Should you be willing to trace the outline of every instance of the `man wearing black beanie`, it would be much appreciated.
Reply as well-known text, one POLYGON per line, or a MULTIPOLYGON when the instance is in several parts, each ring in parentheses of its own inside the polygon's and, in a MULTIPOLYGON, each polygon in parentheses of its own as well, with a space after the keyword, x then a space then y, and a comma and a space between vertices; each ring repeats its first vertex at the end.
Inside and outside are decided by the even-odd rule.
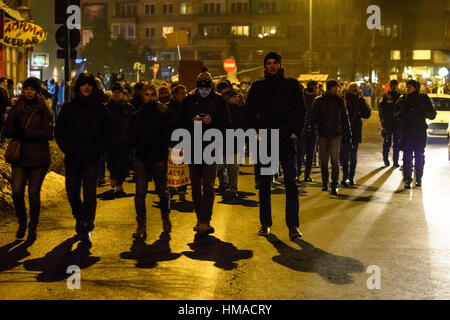
MULTIPOLYGON (((291 239, 303 237, 299 230, 299 210, 298 191, 296 183, 297 168, 296 163, 296 142, 300 136, 306 111, 304 100, 303 89, 297 80, 285 77, 281 64, 281 57, 278 53, 269 52, 264 59, 265 77, 253 83, 250 89, 246 104, 245 112, 249 128, 260 129, 275 130, 279 131, 279 158, 283 169, 286 192, 286 224, 289 230, 289 235, 291 239)), ((271 191, 272 175, 261 175, 259 184, 260 216, 261 227, 259 233, 262 237, 269 235, 272 224, 271 207, 271 191)), ((270 137, 268 137, 268 149, 271 150, 270 137)), ((259 163, 262 169, 267 166, 259 163)))

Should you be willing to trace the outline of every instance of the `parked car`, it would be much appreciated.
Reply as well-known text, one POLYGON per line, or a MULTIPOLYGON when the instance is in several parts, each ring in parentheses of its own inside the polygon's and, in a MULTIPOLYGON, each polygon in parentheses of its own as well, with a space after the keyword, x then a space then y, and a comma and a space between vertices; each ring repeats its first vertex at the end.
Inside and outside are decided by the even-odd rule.
POLYGON ((437 117, 433 120, 427 120, 428 127, 427 134, 429 138, 447 138, 449 130, 450 116, 450 95, 440 94, 428 94, 433 103, 435 107, 437 112, 437 117))

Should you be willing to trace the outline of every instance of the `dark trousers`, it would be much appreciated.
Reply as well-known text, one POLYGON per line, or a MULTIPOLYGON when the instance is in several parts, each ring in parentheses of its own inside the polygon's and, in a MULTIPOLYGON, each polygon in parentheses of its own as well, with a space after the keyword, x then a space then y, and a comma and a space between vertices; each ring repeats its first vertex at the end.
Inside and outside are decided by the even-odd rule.
POLYGON ((327 186, 329 181, 329 162, 331 159, 332 173, 332 187, 337 187, 339 178, 339 158, 340 148, 342 137, 340 136, 336 136, 334 137, 319 137, 319 156, 321 164, 321 170, 322 176, 323 186, 327 186))
POLYGON ((160 210, 163 216, 169 215, 170 211, 170 194, 167 185, 167 162, 144 162, 143 160, 136 158, 135 161, 135 176, 136 186, 135 205, 137 216, 142 217, 146 217, 146 206, 145 201, 148 189, 148 183, 151 177, 153 178, 158 196, 160 200, 160 210))
POLYGON ((394 164, 398 164, 399 158, 399 141, 400 137, 398 133, 393 131, 386 130, 386 133, 384 137, 383 148, 383 159, 386 163, 389 159, 389 154, 391 146, 393 149, 393 160, 394 164))
POLYGON ((98 181, 104 181, 105 179, 106 172, 106 168, 107 154, 102 154, 99 161, 99 166, 97 171, 98 171, 97 175, 98 181))
POLYGON ((110 179, 116 181, 117 185, 122 185, 125 179, 128 175, 128 171, 130 155, 130 147, 126 145, 113 145, 109 151, 107 155, 107 161, 108 167, 110 174, 110 179))
POLYGON ((412 182, 412 178, 413 158, 414 160, 414 164, 416 181, 422 182, 422 179, 424 170, 425 158, 426 139, 427 139, 426 135, 422 137, 404 137, 402 142, 403 158, 403 170, 404 180, 407 184, 412 182))
POLYGON ((205 165, 189 165, 189 169, 192 191, 192 195, 196 214, 199 223, 204 223, 209 224, 211 220, 212 214, 215 195, 214 194, 214 187, 217 171, 217 164, 208 165, 204 164, 205 165))
MULTIPOLYGON (((296 183, 296 157, 295 142, 291 141, 289 146, 280 149, 280 162, 283 169, 285 190, 286 194, 286 203, 285 214, 286 224, 289 228, 294 227, 299 227, 299 210, 298 189, 296 183)), ((260 182, 259 191, 260 213, 260 221, 262 226, 272 226, 271 203, 271 187, 273 176, 271 175, 259 175, 260 182)), ((259 166, 264 167, 264 164, 259 166)))
POLYGON ((30 213, 30 225, 37 226, 39 221, 40 207, 40 194, 42 185, 45 177, 48 171, 48 166, 43 167, 12 167, 12 177, 11 182, 13 203, 15 207, 16 215, 21 223, 25 223, 27 219, 25 203, 25 188, 28 183, 28 190, 30 213))
POLYGON ((340 151, 340 159, 342 167, 343 175, 343 180, 346 181, 347 179, 354 180, 355 173, 357 164, 357 158, 359 146, 359 143, 355 142, 350 143, 352 144, 346 144, 342 143, 340 151))
POLYGON ((297 165, 298 167, 297 172, 297 176, 301 175, 303 164, 305 167, 305 171, 304 178, 310 177, 313 163, 314 159, 314 155, 316 147, 316 143, 317 139, 314 137, 308 137, 306 138, 302 138, 298 139, 297 146, 297 165))
POLYGON ((94 223, 96 211, 97 201, 96 188, 97 190, 97 178, 99 166, 99 162, 97 161, 84 165, 80 165, 72 163, 66 159, 65 161, 66 177, 66 188, 68 199, 72 209, 72 213, 77 222, 86 224, 88 232, 94 230, 94 223), (83 187, 83 200, 81 200, 81 187, 83 187))

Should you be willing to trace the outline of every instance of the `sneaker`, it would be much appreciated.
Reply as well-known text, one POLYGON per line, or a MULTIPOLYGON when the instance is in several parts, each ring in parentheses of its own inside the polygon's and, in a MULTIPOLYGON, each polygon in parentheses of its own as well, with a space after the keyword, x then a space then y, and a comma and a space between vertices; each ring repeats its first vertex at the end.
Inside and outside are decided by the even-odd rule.
POLYGON ((328 191, 328 186, 327 185, 323 185, 322 187, 322 191, 328 191))
POLYGON ((347 187, 351 184, 347 183, 347 180, 343 180, 341 183, 341 186, 346 187, 347 187))
POLYGON ((268 226, 261 226, 258 233, 261 236, 266 236, 270 235, 270 227, 268 226))
POLYGON ((352 179, 349 180, 349 185, 352 186, 356 185, 355 184, 354 180, 352 179))
POLYGON ((291 240, 298 239, 302 238, 303 235, 302 234, 297 227, 293 227, 295 228, 289 228, 289 236, 291 240))
POLYGON ((390 164, 389 160, 385 160, 384 163, 384 164, 386 167, 390 166, 390 164))
POLYGON ((422 182, 419 180, 418 182, 417 180, 415 186, 420 188, 422 186, 422 182))
POLYGON ((393 167, 398 168, 401 166, 397 163, 395 163, 394 162, 393 167))
POLYGON ((332 187, 331 190, 331 194, 337 196, 339 193, 339 189, 336 187, 332 187))
POLYGON ((410 188, 411 190, 411 183, 405 183, 405 189, 409 190, 410 188))
POLYGON ((313 179, 310 177, 305 177, 304 180, 304 182, 313 182, 313 179))

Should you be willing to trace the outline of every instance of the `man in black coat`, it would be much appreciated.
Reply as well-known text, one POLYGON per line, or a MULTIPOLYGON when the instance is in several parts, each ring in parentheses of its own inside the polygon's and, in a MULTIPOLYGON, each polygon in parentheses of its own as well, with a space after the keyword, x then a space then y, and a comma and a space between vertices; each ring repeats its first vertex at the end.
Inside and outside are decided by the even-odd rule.
POLYGON ((203 137, 204 132, 209 129, 217 129, 224 133, 229 124, 229 118, 223 97, 214 91, 214 86, 212 76, 208 72, 204 71, 197 77, 197 89, 187 95, 182 104, 181 111, 178 116, 176 127, 186 129, 190 132, 192 142, 191 147, 191 157, 189 166, 193 199, 198 222, 194 229, 201 234, 209 234, 214 232, 214 228, 210 224, 213 209, 214 199, 214 187, 217 170, 217 162, 210 164, 206 163, 203 158, 203 154, 206 144, 202 144, 198 154, 195 157, 194 139, 194 123, 202 124, 201 136, 203 137), (195 159, 201 157, 201 161, 195 161, 195 159))
POLYGON ((72 208, 72 213, 76 220, 76 231, 81 241, 91 246, 90 233, 94 228, 94 224, 97 200, 96 192, 100 155, 107 150, 110 144, 111 132, 110 121, 106 108, 100 101, 98 86, 93 76, 81 74, 76 81, 74 93, 76 97, 70 102, 63 105, 56 124, 54 134, 57 144, 65 154, 66 188, 69 202, 72 208), (81 186, 83 186, 83 202, 80 197, 81 186))
POLYGON ((351 144, 351 131, 349 118, 344 99, 338 96, 339 83, 334 80, 328 80, 326 86, 326 93, 315 99, 313 103, 311 115, 307 117, 304 136, 313 135, 316 127, 318 127, 319 141, 319 154, 321 165, 323 187, 322 191, 328 191, 329 175, 329 170, 328 165, 331 158, 332 172, 331 192, 334 196, 338 194, 339 167, 339 157, 341 142, 351 144))
MULTIPOLYGON (((304 182, 311 182, 314 180, 310 177, 312 169, 312 165, 315 158, 316 149, 318 138, 318 132, 316 128, 313 134, 307 137, 302 135, 301 139, 303 142, 303 151, 300 157, 299 165, 301 165, 305 156, 305 165, 304 182)), ((319 94, 319 85, 317 81, 310 80, 307 84, 307 88, 304 97, 305 97, 306 115, 311 115, 312 107, 314 100, 319 94)))
POLYGON ((422 94, 419 92, 420 88, 420 83, 414 80, 407 81, 407 94, 402 96, 398 103, 398 113, 401 123, 401 132, 400 147, 403 152, 403 173, 405 185, 405 189, 411 189, 412 177, 412 163, 414 157, 415 178, 417 187, 421 187, 425 160, 425 151, 427 139, 427 130, 428 126, 425 119, 435 120, 437 113, 431 100, 427 94, 422 94))
POLYGON ((111 137, 111 144, 107 154, 107 162, 110 175, 112 194, 115 197, 121 197, 126 196, 122 186, 124 181, 128 174, 128 169, 131 150, 131 140, 130 133, 131 121, 132 115, 135 111, 132 105, 126 102, 123 97, 124 89, 118 82, 112 86, 112 95, 110 100, 106 105, 107 110, 111 121, 112 136, 111 137))
POLYGON ((382 135, 384 139, 383 146, 383 158, 385 166, 390 166, 389 157, 389 152, 392 145, 393 148, 393 163, 394 167, 399 167, 399 150, 400 128, 399 120, 395 114, 396 108, 397 108, 396 104, 400 97, 400 93, 398 87, 398 81, 393 79, 390 83, 390 89, 383 97, 379 107, 379 115, 382 127, 382 135))
MULTIPOLYGON (((281 56, 274 52, 267 54, 264 60, 265 74, 264 78, 252 83, 246 102, 246 117, 249 128, 259 129, 278 130, 279 134, 279 158, 283 169, 286 192, 286 223, 289 230, 289 235, 291 239, 303 237, 299 230, 299 209, 298 192, 296 181, 297 168, 296 163, 296 145, 303 119, 302 110, 303 106, 302 90, 298 81, 284 76, 284 71, 281 65, 281 56)), ((272 175, 265 175, 261 174, 259 187, 260 211, 260 217, 261 227, 258 234, 265 236, 269 235, 272 224, 271 207, 271 191, 272 175)), ((268 137, 269 150, 274 148, 270 143, 272 137, 268 137)), ((261 165, 261 173, 265 165, 261 165)))
POLYGON ((341 183, 342 186, 354 185, 354 179, 356 168, 359 145, 362 141, 362 131, 363 125, 361 119, 369 119, 371 115, 371 111, 364 98, 360 95, 357 83, 355 82, 349 84, 348 89, 344 97, 349 115, 351 129, 352 135, 351 144, 341 143, 341 162, 343 174, 343 179, 341 183))

